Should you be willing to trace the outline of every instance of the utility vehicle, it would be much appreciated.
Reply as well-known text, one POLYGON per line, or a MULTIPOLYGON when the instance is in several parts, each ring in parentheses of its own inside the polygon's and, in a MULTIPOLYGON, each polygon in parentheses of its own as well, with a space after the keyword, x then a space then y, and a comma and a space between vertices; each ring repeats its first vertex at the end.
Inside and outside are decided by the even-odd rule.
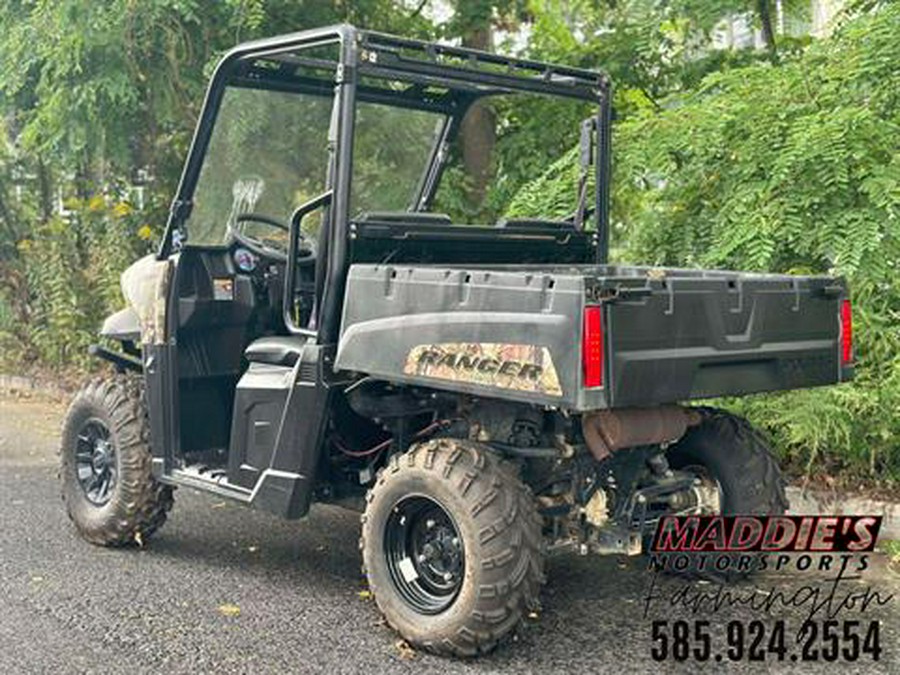
POLYGON ((227 53, 214 72, 158 253, 137 262, 122 275, 128 307, 106 319, 93 353, 111 362, 119 373, 86 385, 70 406, 61 446, 61 485, 68 513, 85 540, 108 547, 145 542, 165 521, 175 487, 194 488, 290 519, 305 517, 314 502, 342 504, 362 512, 361 556, 372 592, 387 621, 411 644, 442 653, 467 656, 491 649, 538 603, 547 552, 639 554, 661 516, 674 513, 782 513, 787 506, 778 468, 762 437, 741 420, 721 410, 684 405, 698 399, 834 384, 852 377, 851 317, 842 279, 623 266, 608 263, 611 84, 602 73, 383 35, 342 25, 244 44, 227 53), (454 206, 470 152, 492 148, 494 166, 576 148, 570 201, 554 214, 516 212, 484 225, 439 213, 454 206), (544 106, 549 124, 528 144, 503 143, 520 131, 528 105, 544 106), (461 142, 487 119, 497 126, 481 145, 461 142))

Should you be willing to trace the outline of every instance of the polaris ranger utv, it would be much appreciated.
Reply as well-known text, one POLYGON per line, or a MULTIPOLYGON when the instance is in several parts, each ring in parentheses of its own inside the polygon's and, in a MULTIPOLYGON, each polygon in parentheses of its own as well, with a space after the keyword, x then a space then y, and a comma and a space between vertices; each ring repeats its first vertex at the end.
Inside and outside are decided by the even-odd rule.
POLYGON ((390 625, 415 646, 466 656, 494 648, 538 601, 548 551, 638 554, 666 513, 781 513, 787 507, 778 467, 760 435, 725 411, 683 405, 696 399, 835 384, 852 376, 850 308, 842 279, 609 265, 610 84, 603 74, 337 26, 244 44, 227 54, 214 72, 160 248, 125 271, 121 286, 130 306, 106 320, 93 353, 113 363, 119 374, 86 385, 69 409, 61 446, 61 484, 68 513, 85 540, 108 547, 144 542, 166 520, 175 486, 191 487, 293 520, 304 517, 314 501, 344 505, 362 512, 362 558, 372 593, 390 625), (541 138, 560 154, 580 143, 581 175, 573 182, 568 215, 527 214, 475 226, 439 213, 442 185, 459 184, 460 138, 478 127, 472 116, 504 121, 499 134, 516 134, 516 110, 531 104, 549 106, 562 129, 542 128, 541 138))

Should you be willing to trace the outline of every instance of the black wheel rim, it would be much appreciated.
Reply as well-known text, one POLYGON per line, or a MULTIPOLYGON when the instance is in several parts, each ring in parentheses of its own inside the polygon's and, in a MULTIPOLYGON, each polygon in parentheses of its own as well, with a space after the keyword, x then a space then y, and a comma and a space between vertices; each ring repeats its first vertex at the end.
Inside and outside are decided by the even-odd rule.
POLYGON ((116 485, 117 477, 117 461, 115 447, 108 428, 100 419, 92 418, 84 422, 78 432, 75 451, 75 467, 76 477, 88 501, 95 506, 102 506, 110 500, 116 485))
POLYGON ((465 573, 465 550, 458 529, 452 518, 438 502, 423 496, 409 496, 395 503, 386 525, 385 534, 385 549, 390 576, 401 597, 416 611, 423 614, 437 614, 448 608, 460 593, 465 573))

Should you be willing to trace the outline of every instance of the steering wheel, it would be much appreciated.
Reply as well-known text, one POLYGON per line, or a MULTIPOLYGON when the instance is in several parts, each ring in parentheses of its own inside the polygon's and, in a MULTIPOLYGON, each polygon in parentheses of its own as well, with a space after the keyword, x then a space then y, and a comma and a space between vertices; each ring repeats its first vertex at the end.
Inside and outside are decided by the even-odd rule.
MULTIPOLYGON (((247 234, 240 225, 247 222, 262 223, 288 234, 290 233, 290 227, 283 221, 263 214, 253 213, 243 213, 235 217, 235 226, 231 228, 234 238, 246 247, 258 255, 283 262, 287 262, 287 249, 289 245, 289 237, 283 237, 283 248, 277 248, 264 240, 247 234)), ((311 244, 302 233, 298 232, 298 244, 301 251, 308 251, 307 255, 298 258, 298 264, 308 264, 314 261, 315 257, 311 244)))

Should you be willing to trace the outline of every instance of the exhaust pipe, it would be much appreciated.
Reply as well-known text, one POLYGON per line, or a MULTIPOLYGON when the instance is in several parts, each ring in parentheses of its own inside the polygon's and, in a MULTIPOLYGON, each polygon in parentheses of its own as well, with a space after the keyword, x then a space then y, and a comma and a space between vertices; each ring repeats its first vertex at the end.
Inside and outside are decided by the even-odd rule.
POLYGON ((636 446, 672 443, 680 439, 689 427, 699 424, 702 418, 699 412, 693 409, 672 405, 653 408, 626 408, 615 410, 604 410, 590 413, 582 416, 582 430, 587 446, 596 460, 601 461, 617 450, 636 446))

